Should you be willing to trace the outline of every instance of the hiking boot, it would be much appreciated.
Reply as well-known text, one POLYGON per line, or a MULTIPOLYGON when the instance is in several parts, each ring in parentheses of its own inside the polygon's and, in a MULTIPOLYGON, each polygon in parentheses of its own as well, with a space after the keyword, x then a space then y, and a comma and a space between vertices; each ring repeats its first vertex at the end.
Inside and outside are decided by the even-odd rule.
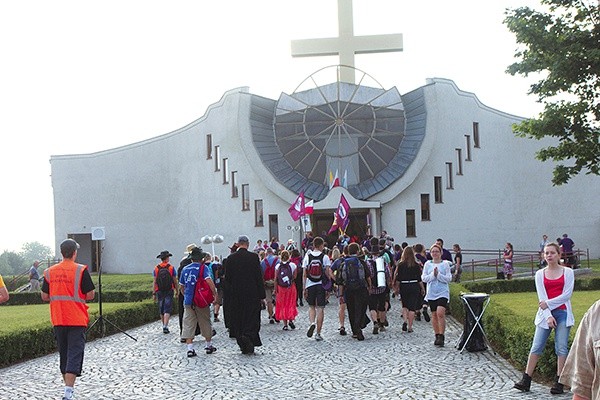
POLYGON ((426 308, 424 308, 422 312, 423 316, 423 318, 424 318, 426 322, 430 322, 431 319, 426 308))
POLYGON ((321 341, 323 340, 322 336, 318 333, 316 333, 315 336, 315 340, 317 341, 321 341))
POLYGON ((316 327, 316 325, 315 324, 311 324, 307 332, 307 335, 309 338, 313 336, 314 331, 316 327))
POLYGON ((206 354, 211 354, 217 351, 217 348, 211 345, 212 346, 209 346, 205 348, 206 354))
POLYGON ((191 349, 193 350, 188 350, 187 353, 187 357, 195 357, 197 355, 195 351, 196 350, 191 349))
POLYGON ((439 337, 439 342, 438 346, 440 347, 444 347, 445 341, 445 336, 444 334, 440 334, 439 337))
POLYGON ((436 346, 440 346, 440 342, 441 338, 439 337, 442 335, 438 334, 435 334, 435 338, 434 345, 436 346))
POLYGON ((532 378, 527 373, 523 373, 523 375, 520 381, 519 381, 514 384, 514 388, 519 390, 522 391, 526 392, 530 391, 531 382, 532 378))
POLYGON ((550 393, 553 394, 563 394, 564 392, 564 385, 559 382, 559 376, 557 376, 555 381, 553 385, 550 390, 550 393))
POLYGON ((407 322, 404 322, 402 326, 402 331, 406 332, 407 330, 407 322))
POLYGON ((296 327, 293 321, 289 321, 289 326, 293 331, 296 327))
POLYGON ((347 335, 345 328, 346 327, 340 327, 339 330, 339 334, 343 336, 347 335))
POLYGON ((372 333, 375 334, 373 335, 379 334, 379 325, 376 323, 375 322, 372 333))

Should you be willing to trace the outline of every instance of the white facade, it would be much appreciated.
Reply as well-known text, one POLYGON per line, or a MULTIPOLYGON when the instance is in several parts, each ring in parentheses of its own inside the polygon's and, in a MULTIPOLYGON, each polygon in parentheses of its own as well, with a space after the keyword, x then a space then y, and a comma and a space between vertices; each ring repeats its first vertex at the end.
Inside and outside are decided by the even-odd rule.
MULTIPOLYGON (((295 225, 286 211, 297 194, 278 182, 264 165, 253 142, 250 115, 251 95, 245 87, 228 92, 198 120, 174 132, 133 144, 92 154, 51 156, 57 246, 68 235, 73 235, 89 248, 91 227, 105 227, 106 239, 101 242, 102 266, 106 272, 123 273, 149 272, 156 263, 156 255, 166 249, 174 253, 173 262, 178 262, 187 243, 200 243, 201 236, 219 234, 225 237, 224 243, 215 245, 216 254, 226 255, 239 234, 247 234, 252 241, 269 238, 269 215, 277 216, 279 238, 282 243, 291 237, 298 242, 300 233, 285 229, 295 225), (263 202, 263 227, 255 224, 255 200, 263 202), (248 210, 243 210, 242 184, 249 186, 248 210), (237 197, 232 197, 231 171, 236 171, 237 197), (224 184, 223 158, 227 158, 227 180, 224 184), (207 147, 207 134, 211 139, 211 159, 207 147), (220 170, 216 171, 217 147, 220 170)), ((315 209, 333 209, 342 191, 349 200, 351 207, 365 207, 371 211, 375 233, 384 228, 397 240, 429 245, 438 237, 444 238, 447 247, 459 242, 464 249, 501 248, 509 240, 518 250, 536 250, 543 233, 553 239, 567 232, 579 248, 590 248, 593 257, 600 257, 600 208, 594 203, 600 192, 597 176, 579 176, 563 187, 551 186, 552 165, 535 160, 534 153, 545 143, 515 137, 510 128, 520 118, 483 106, 473 94, 460 91, 452 81, 433 78, 422 88, 427 112, 425 136, 416 157, 402 177, 383 190, 364 201, 354 200, 344 188, 336 188, 323 200, 315 203, 315 209), (406 209, 416 211, 416 237, 406 237, 406 209), (430 195, 430 220, 421 221, 421 193, 430 195), (434 202, 434 176, 442 177, 442 203, 434 202), (448 188, 447 163, 452 163, 452 189, 448 188), (475 147, 474 123, 478 125, 480 147, 475 147), (467 161, 467 140, 470 136, 470 161, 467 161), (462 172, 459 168, 457 148, 461 151, 462 172)), ((82 249, 82 262, 93 262, 94 250, 82 249)), ((210 245, 203 245, 204 249, 210 251, 210 245)))

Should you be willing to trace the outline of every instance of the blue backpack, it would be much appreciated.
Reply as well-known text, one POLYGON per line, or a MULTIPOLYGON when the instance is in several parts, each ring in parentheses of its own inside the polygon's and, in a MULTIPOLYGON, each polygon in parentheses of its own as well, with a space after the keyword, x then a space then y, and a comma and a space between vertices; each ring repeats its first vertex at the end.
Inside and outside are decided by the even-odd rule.
POLYGON ((352 256, 345 259, 341 267, 342 271, 342 278, 343 284, 346 289, 353 290, 362 288, 366 288, 366 276, 364 266, 362 262, 356 256, 352 256))

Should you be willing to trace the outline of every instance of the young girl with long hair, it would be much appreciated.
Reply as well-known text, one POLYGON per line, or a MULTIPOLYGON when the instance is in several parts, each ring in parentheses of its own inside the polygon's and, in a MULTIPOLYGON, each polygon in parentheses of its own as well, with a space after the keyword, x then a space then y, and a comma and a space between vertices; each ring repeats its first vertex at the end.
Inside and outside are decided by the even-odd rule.
POLYGON ((276 266, 275 277, 275 283, 274 294, 276 298, 275 318, 284 322, 283 330, 295 329, 294 321, 298 313, 296 304, 297 292, 295 284, 295 280, 298 272, 298 266, 290 261, 290 254, 288 250, 283 250, 280 255, 281 262, 276 266))
POLYGON ((514 388, 529 392, 533 373, 540 356, 545 348, 546 342, 552 330, 555 329, 555 352, 557 356, 557 375, 556 380, 550 391, 554 394, 562 394, 564 390, 563 386, 558 380, 568 354, 568 341, 570 329, 574 324, 574 317, 570 300, 572 296, 574 285, 574 274, 572 269, 560 265, 560 247, 555 243, 549 243, 544 248, 544 256, 547 263, 546 267, 537 271, 535 277, 536 289, 539 302, 539 307, 534 321, 536 328, 526 368, 521 380, 514 384, 514 388))
POLYGON ((432 313, 431 318, 432 325, 435 335, 434 345, 443 347, 445 340, 445 329, 446 325, 445 316, 448 305, 450 295, 449 288, 449 283, 452 279, 451 267, 448 261, 442 259, 442 249, 440 245, 435 244, 430 247, 430 254, 433 260, 428 260, 423 267, 422 279, 427 285, 427 292, 425 298, 427 300, 432 313))

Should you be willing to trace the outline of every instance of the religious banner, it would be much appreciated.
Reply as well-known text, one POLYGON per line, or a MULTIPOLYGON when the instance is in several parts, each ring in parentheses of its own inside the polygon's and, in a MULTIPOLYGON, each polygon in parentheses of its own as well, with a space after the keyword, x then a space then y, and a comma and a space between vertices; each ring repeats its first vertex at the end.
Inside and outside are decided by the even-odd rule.
POLYGON ((341 194, 340 201, 337 209, 334 213, 334 220, 332 225, 328 233, 329 235, 336 230, 339 229, 341 233, 344 233, 349 223, 349 214, 350 208, 349 204, 345 198, 343 194, 341 194))
POLYGON ((302 226, 302 228, 304 232, 308 232, 312 231, 312 227, 309 215, 305 215, 300 218, 300 219, 302 226))
POLYGON ((294 202, 290 207, 288 210, 292 219, 295 221, 299 220, 301 216, 305 215, 305 203, 304 192, 300 192, 300 193, 294 202))

